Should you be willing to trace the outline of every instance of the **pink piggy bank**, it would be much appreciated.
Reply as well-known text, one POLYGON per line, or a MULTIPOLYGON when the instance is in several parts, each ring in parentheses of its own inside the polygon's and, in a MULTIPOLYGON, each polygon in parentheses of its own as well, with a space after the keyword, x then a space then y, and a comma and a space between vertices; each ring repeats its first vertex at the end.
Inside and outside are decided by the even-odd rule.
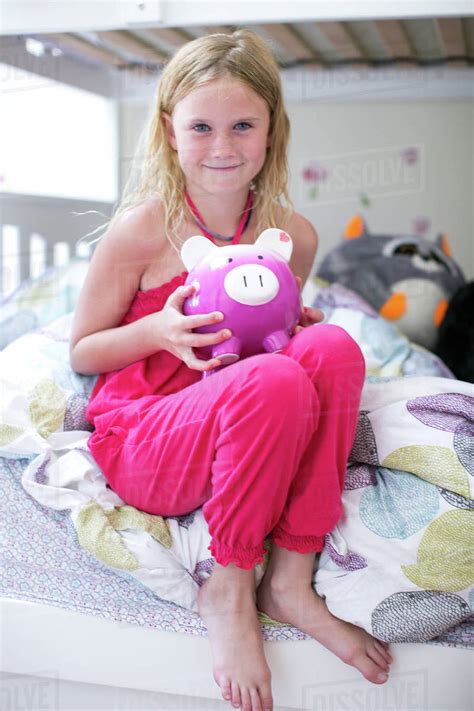
POLYGON ((183 311, 187 316, 219 311, 224 314, 224 320, 219 323, 197 328, 196 332, 207 333, 226 328, 231 330, 232 336, 224 342, 195 350, 205 358, 219 358, 225 366, 245 357, 264 352, 276 352, 282 350, 288 342, 300 317, 301 303, 297 282, 288 264, 293 248, 292 240, 286 232, 276 228, 264 230, 253 245, 235 245, 218 247, 205 237, 193 236, 184 243, 181 252, 182 260, 189 273, 185 283, 194 285, 196 289, 193 295, 184 302, 183 311))

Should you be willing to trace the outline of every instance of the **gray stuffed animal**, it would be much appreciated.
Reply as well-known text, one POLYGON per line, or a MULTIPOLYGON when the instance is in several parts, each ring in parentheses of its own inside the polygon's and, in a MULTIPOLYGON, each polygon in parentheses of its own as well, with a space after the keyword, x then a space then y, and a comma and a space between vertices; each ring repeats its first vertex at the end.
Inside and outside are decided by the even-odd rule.
POLYGON ((394 323, 409 339, 431 350, 435 347, 438 330, 446 312, 451 297, 466 282, 463 273, 452 257, 451 250, 446 235, 440 235, 435 243, 418 236, 409 235, 395 236, 370 234, 362 217, 356 215, 348 224, 344 233, 345 241, 325 256, 316 275, 330 282, 338 282, 358 293, 383 316, 394 323))

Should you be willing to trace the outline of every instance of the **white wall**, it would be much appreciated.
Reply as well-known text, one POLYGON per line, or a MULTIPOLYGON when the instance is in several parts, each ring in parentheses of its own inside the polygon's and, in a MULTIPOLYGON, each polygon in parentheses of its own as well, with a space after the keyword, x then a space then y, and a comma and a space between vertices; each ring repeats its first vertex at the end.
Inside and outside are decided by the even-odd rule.
POLYGON ((0 192, 111 202, 117 198, 117 103, 112 99, 7 65, 0 64, 2 90, 0 98, 0 192))
POLYGON ((413 233, 425 223, 427 238, 433 238, 442 231, 448 235, 455 259, 461 264, 468 277, 474 277, 473 142, 474 108, 469 101, 432 101, 422 102, 319 103, 315 102, 293 104, 289 106, 292 129, 292 138, 290 154, 291 192, 296 207, 314 224, 320 235, 320 249, 317 261, 339 241, 346 223, 355 212, 364 215, 372 233, 413 233), (303 168, 313 165, 323 177, 326 166, 327 178, 312 184, 302 179, 303 168), (370 201, 369 207, 363 205, 360 195, 366 195, 370 201), (310 189, 317 185, 318 196, 312 198, 310 189), (415 149, 408 154, 403 152, 409 148, 415 149))
MULTIPOLYGON (((448 235, 456 259, 462 266, 468 278, 474 278, 473 142, 474 106, 472 99, 472 72, 427 70, 419 72, 411 69, 395 73, 376 70, 371 73, 348 72, 337 75, 318 72, 308 82, 308 73, 287 73, 283 80, 292 129, 289 158, 291 175, 290 190, 296 209, 310 219, 320 234, 320 248, 316 263, 339 242, 346 223, 355 212, 365 215, 372 233, 413 233, 415 229, 425 228, 425 237, 432 238, 442 232, 448 235), (326 179, 317 183, 318 194, 315 199, 311 192, 312 185, 303 180, 302 173, 305 166, 327 172, 326 179), (361 197, 370 201, 368 206, 361 203, 361 197)), ((141 88, 134 97, 121 102, 121 157, 122 179, 128 168, 138 135, 152 106, 156 80, 141 88)))

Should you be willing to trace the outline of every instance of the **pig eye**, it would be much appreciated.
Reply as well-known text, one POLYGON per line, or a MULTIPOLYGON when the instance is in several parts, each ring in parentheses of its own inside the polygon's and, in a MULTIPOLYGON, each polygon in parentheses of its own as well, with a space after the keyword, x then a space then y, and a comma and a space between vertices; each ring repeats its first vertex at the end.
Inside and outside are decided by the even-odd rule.
POLYGON ((233 259, 229 257, 228 259, 227 257, 227 262, 229 263, 233 261, 233 259))
POLYGON ((259 255, 258 254, 258 259, 263 259, 263 256, 259 255))

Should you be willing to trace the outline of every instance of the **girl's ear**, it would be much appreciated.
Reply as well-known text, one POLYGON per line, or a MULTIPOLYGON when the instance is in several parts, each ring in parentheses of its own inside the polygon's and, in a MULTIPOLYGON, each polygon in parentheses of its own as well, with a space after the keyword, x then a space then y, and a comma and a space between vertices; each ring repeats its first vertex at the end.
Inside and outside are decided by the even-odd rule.
POLYGON ((173 149, 177 151, 177 146, 175 133, 171 117, 167 112, 161 112, 161 118, 164 128, 168 142, 173 149))

